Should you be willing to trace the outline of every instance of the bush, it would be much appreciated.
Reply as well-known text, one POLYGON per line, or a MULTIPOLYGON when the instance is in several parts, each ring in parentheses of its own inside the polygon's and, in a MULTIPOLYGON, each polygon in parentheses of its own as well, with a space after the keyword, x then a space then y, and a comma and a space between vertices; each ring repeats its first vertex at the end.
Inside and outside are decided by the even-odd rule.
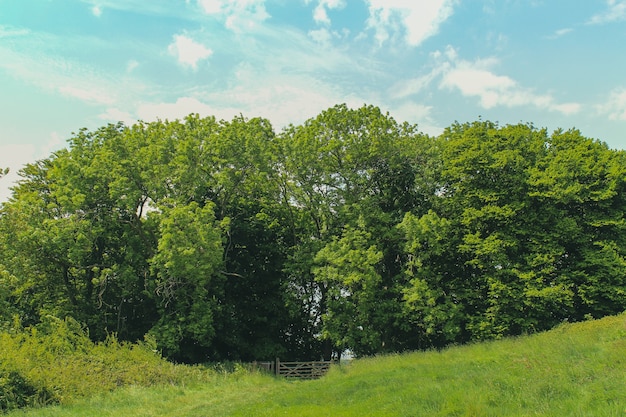
POLYGON ((49 404, 57 402, 53 394, 44 387, 38 386, 16 371, 11 371, 4 369, 0 369, 0 411, 5 412, 13 409, 31 406, 49 404))
POLYGON ((217 373, 200 367, 176 365, 167 361, 156 351, 155 342, 150 340, 140 343, 119 342, 114 335, 110 335, 104 343, 92 343, 84 327, 71 318, 63 320, 48 316, 41 324, 35 327, 0 333, 0 410, 54 403, 66 403, 78 398, 89 396, 124 386, 150 386, 167 384, 178 385, 190 384, 209 380, 217 373))

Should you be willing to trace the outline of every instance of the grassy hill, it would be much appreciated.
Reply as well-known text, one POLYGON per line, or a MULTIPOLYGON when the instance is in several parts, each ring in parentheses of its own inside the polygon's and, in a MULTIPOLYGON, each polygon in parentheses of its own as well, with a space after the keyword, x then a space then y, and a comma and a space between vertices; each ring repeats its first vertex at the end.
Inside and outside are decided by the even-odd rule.
POLYGON ((98 416, 297 416, 619 416, 626 415, 626 314, 588 322, 563 325, 547 333, 452 348, 436 351, 386 356, 356 360, 348 365, 334 368, 326 377, 315 381, 289 381, 243 370, 215 376, 207 382, 146 388, 128 387, 66 405, 9 413, 10 416, 71 417, 98 416))

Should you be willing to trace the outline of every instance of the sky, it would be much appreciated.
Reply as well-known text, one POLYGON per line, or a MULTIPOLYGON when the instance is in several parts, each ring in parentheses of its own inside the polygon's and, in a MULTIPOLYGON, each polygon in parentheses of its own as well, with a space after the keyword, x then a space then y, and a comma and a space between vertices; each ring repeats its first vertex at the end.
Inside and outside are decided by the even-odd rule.
POLYGON ((606 142, 612 149, 626 149, 626 0, 117 0, 0 0, 0 168, 9 167, 12 173, 0 180, 0 201, 6 201, 22 164, 49 157, 54 151, 67 146, 67 139, 84 127, 92 130, 109 123, 180 119, 191 113, 231 120, 236 115, 268 118, 277 133, 290 124, 300 124, 340 102, 354 108, 367 104, 378 106, 398 121, 418 124, 418 130, 435 136, 456 121, 490 120, 503 124, 529 123, 550 130, 577 128, 586 136, 606 142))

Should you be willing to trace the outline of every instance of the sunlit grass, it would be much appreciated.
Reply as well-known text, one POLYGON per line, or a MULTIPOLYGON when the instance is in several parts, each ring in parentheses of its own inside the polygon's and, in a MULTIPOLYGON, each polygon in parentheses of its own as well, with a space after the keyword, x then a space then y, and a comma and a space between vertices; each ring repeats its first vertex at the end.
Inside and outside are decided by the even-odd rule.
POLYGON ((384 356, 355 360, 350 365, 333 368, 327 376, 319 380, 305 382, 287 381, 256 373, 239 372, 219 376, 212 382, 183 387, 127 388, 70 405, 8 414, 15 415, 53 417, 104 416, 282 416, 580 416, 626 416, 626 315, 601 320, 562 326, 548 333, 426 352, 384 356))

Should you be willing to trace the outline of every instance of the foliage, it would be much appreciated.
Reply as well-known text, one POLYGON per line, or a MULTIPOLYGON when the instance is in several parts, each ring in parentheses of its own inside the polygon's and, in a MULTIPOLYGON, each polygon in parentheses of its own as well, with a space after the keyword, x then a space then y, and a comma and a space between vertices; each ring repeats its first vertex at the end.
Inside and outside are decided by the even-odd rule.
POLYGON ((267 119, 236 117, 230 121, 191 115, 182 120, 108 125, 92 131, 81 130, 70 138, 68 147, 24 168, 11 198, 0 209, 0 329, 37 326, 49 316, 68 317, 86 325, 90 340, 104 342, 113 333, 122 341, 139 341, 149 334, 167 358, 181 362, 330 358, 348 349, 358 356, 427 348, 547 330, 564 321, 578 321, 615 314, 626 309, 626 152, 613 150, 575 130, 549 132, 524 124, 501 126, 493 122, 455 123, 435 138, 419 133, 417 126, 398 122, 372 105, 354 109, 339 104, 297 126, 290 125, 277 135, 267 119))
POLYGON ((153 292, 162 298, 159 302, 160 320, 151 330, 167 356, 177 355, 184 346, 194 342, 205 348, 210 346, 214 334, 213 319, 216 308, 218 290, 210 291, 217 286, 212 281, 222 262, 222 243, 219 229, 216 224, 212 205, 208 204, 201 208, 193 202, 186 206, 176 206, 161 213, 160 228, 160 236, 156 254, 150 261, 155 276, 153 292))
POLYGON ((405 305, 409 320, 424 331, 427 344, 440 345, 548 329, 565 320, 574 321, 621 312, 626 307, 625 254, 623 250, 624 226, 622 190, 625 184, 624 153, 609 150, 604 144, 583 137, 576 131, 548 133, 526 125, 500 127, 489 121, 461 125, 456 123, 440 137, 443 161, 438 176, 441 186, 429 212, 420 216, 408 212, 400 226, 407 238, 407 251, 410 256, 407 272, 412 284, 405 289, 405 305))
POLYGON ((150 339, 138 344, 121 343, 111 334, 104 342, 93 343, 89 338, 85 328, 72 319, 61 320, 48 315, 38 326, 0 334, 0 410, 32 406, 41 406, 60 402, 65 403, 84 397, 126 386, 150 386, 164 384, 183 384, 209 380, 213 373, 197 368, 172 364, 166 361, 157 353, 155 341, 150 339))
POLYGON ((53 401, 51 397, 53 397, 45 388, 39 387, 30 382, 19 373, 15 371, 8 371, 0 367, 0 412, 5 412, 13 409, 38 406, 49 404, 53 401))
POLYGON ((381 344, 380 337, 376 327, 377 299, 381 278, 375 267, 382 259, 382 253, 374 245, 368 246, 371 235, 365 231, 346 228, 341 239, 335 239, 319 251, 314 260, 316 265, 313 269, 314 278, 329 288, 326 314, 323 317, 323 336, 331 340, 342 350, 348 347, 354 347, 357 354, 377 352, 381 344))

